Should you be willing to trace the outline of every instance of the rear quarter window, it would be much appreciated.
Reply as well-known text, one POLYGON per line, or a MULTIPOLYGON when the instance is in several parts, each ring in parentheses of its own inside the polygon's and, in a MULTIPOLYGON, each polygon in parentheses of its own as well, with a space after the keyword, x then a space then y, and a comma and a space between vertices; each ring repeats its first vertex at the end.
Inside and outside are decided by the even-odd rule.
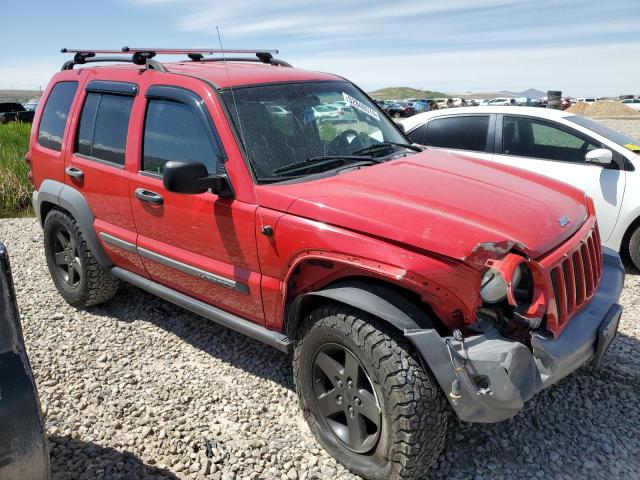
POLYGON ((459 116, 433 119, 427 124, 426 137, 424 144, 428 146, 475 151, 486 151, 488 131, 489 127, 489 115, 477 115, 475 116, 459 116))
POLYGON ((78 82, 59 82, 53 88, 48 98, 44 108, 38 131, 38 144, 57 151, 61 150, 65 128, 69 114, 69 111, 75 95, 78 86, 78 82))

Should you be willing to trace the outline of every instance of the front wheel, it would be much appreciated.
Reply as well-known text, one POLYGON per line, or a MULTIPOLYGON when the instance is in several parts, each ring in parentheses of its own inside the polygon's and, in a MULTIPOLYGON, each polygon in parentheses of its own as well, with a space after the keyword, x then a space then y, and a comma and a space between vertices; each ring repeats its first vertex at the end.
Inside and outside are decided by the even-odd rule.
POLYGON ((437 458, 443 447, 448 415, 446 400, 431 373, 423 367, 402 335, 377 320, 357 310, 337 304, 327 304, 311 312, 304 321, 294 355, 294 375, 299 402, 312 432, 324 448, 349 470, 367 479, 386 480, 414 479, 425 473, 437 458))

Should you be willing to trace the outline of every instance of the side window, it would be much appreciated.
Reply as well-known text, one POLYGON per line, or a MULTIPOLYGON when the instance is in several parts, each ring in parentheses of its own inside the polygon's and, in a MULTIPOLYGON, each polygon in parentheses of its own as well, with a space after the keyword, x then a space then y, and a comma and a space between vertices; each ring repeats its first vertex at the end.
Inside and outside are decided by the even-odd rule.
POLYGON ((72 103, 78 86, 78 82, 59 82, 53 88, 47 100, 42 116, 39 127, 38 136, 38 144, 54 150, 60 151, 61 149, 64 132, 70 108, 72 103))
POLYGON ((426 145, 426 125, 421 125, 408 133, 407 136, 411 141, 411 142, 416 143, 422 145, 426 145))
POLYGON ((426 139, 425 145, 436 147, 458 149, 483 152, 486 151, 489 122, 489 115, 478 115, 476 116, 458 116, 443 118, 437 118, 432 120, 427 124, 426 139))
POLYGON ((505 154, 545 159, 575 162, 584 162, 586 153, 592 149, 599 148, 598 144, 581 135, 553 125, 549 123, 531 118, 504 116, 502 136, 503 140, 503 150, 505 154))
POLYGON ((89 92, 86 97, 81 116, 76 142, 75 152, 86 156, 120 166, 124 166, 125 160, 125 149, 127 133, 134 97, 103 93, 89 92))
POLYGON ((162 174, 167 161, 194 162, 204 163, 210 173, 215 173, 217 166, 217 156, 212 141, 214 135, 212 131, 207 131, 194 110, 189 106, 179 102, 162 99, 150 99, 147 108, 145 121, 143 151, 141 170, 148 173, 162 174))

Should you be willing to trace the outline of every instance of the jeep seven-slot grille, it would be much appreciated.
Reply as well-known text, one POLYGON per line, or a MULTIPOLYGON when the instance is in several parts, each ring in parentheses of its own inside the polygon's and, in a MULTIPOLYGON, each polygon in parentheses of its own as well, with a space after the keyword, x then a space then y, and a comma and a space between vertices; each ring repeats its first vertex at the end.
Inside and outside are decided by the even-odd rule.
POLYGON ((567 253, 565 259, 551 269, 550 278, 557 308, 558 326, 562 327, 575 311, 581 308, 592 297, 598 286, 602 271, 602 253, 599 232, 596 224, 588 234, 567 253))

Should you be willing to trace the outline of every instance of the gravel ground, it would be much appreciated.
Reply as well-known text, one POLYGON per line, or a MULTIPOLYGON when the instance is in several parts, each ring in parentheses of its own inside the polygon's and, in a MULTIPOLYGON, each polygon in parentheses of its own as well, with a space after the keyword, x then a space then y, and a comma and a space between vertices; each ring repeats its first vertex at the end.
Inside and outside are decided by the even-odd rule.
MULTIPOLYGON (((41 232, 34 218, 0 220, 0 240, 6 243, 10 252, 25 337, 44 410, 54 479, 108 478, 321 479, 356 479, 332 459, 313 440, 298 408, 291 378, 290 360, 284 354, 186 312, 133 287, 126 287, 110 304, 85 311, 74 310, 61 299, 50 280, 43 255, 41 232)), ((620 332, 598 372, 586 367, 534 398, 516 418, 496 425, 467 425, 452 419, 445 450, 427 478, 559 478, 640 478, 640 321, 640 276, 629 274, 622 300, 625 309, 620 332)))
POLYGON ((605 125, 618 130, 636 139, 640 139, 640 120, 636 119, 596 119, 605 125))

